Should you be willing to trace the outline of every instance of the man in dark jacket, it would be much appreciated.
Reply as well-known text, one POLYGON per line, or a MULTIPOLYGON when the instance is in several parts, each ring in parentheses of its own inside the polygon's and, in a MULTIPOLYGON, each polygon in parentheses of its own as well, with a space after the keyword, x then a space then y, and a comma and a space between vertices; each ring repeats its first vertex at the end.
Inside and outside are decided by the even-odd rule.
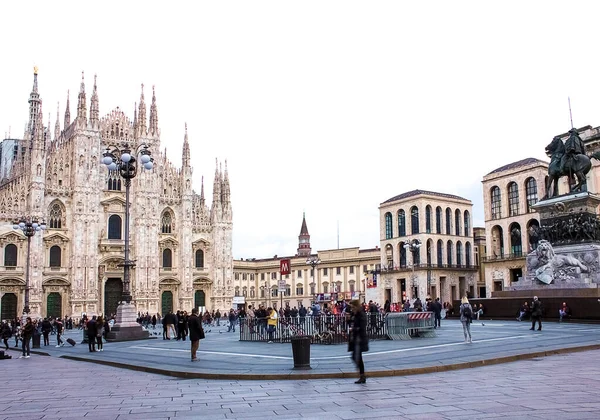
POLYGON ((362 354, 364 352, 368 352, 369 350, 367 331, 367 317, 363 310, 362 306, 358 300, 351 301, 352 313, 352 317, 351 321, 352 325, 351 333, 349 337, 348 347, 348 351, 352 352, 352 359, 358 368, 360 376, 358 380, 354 383, 361 384, 366 383, 365 369, 362 354))
POLYGON ((542 318, 542 305, 537 296, 534 296, 534 299, 531 306, 531 312, 532 326, 529 330, 535 330, 535 324, 537 320, 538 326, 538 331, 542 330, 541 316, 542 318))
POLYGON ((441 327, 441 315, 442 305, 439 298, 440 297, 436 298, 432 305, 432 310, 434 313, 435 320, 434 323, 434 328, 441 327))
POLYGON ((96 323, 96 316, 93 316, 91 320, 88 321, 86 325, 87 327, 87 334, 88 338, 89 352, 94 352, 96 351, 95 346, 98 329, 96 323))
POLYGON ((31 316, 26 318, 26 323, 23 327, 21 331, 22 347, 22 354, 21 358, 30 358, 30 341, 34 333, 35 328, 32 322, 31 316))
POLYGON ((42 331, 44 342, 44 346, 48 346, 50 344, 49 341, 49 337, 50 333, 52 330, 52 325, 48 319, 49 318, 45 318, 42 322, 42 331))
POLYGON ((199 340, 204 338, 204 333, 201 322, 197 315, 198 311, 197 308, 193 308, 191 316, 189 316, 188 321, 189 336, 191 344, 191 361, 193 362, 198 360, 196 354, 199 347, 199 340))

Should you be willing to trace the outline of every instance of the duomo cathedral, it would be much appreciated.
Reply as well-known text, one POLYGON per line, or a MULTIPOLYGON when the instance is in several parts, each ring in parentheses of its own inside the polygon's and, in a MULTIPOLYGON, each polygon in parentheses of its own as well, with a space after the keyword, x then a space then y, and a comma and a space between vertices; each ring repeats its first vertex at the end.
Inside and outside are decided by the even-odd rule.
POLYGON ((68 95, 62 126, 57 115, 54 127, 43 125, 42 103, 38 90, 38 72, 35 68, 32 92, 29 97, 29 120, 22 139, 5 139, 0 146, 0 272, 1 319, 20 317, 24 307, 27 260, 27 239, 21 230, 13 230, 13 224, 24 218, 46 222, 47 228, 36 233, 31 239, 29 282, 31 316, 80 316, 84 314, 115 314, 123 288, 123 276, 125 221, 125 185, 118 171, 111 171, 101 162, 104 150, 137 150, 145 144, 155 160, 152 170, 139 169, 131 185, 130 212, 130 258, 135 264, 131 272, 131 292, 138 311, 163 314, 168 311, 195 307, 220 308, 231 307, 233 294, 232 212, 227 164, 217 163, 214 177, 212 202, 210 208, 205 198, 203 180, 199 194, 193 190, 189 140, 186 127, 180 167, 167 159, 166 151, 162 151, 156 97, 153 87, 148 116, 143 84, 139 102, 134 108, 133 121, 118 107, 101 118, 98 91, 95 76, 90 100, 88 101, 83 73, 76 106, 72 119, 68 95))

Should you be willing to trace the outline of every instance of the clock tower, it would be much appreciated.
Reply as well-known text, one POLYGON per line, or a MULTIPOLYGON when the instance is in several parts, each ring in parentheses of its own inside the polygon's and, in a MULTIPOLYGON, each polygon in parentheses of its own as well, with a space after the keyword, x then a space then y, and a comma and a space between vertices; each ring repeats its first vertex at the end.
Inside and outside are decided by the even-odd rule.
POLYGON ((303 218, 300 235, 299 234, 299 239, 298 256, 302 257, 306 257, 311 255, 310 237, 307 227, 305 218, 305 214, 303 212, 303 218))

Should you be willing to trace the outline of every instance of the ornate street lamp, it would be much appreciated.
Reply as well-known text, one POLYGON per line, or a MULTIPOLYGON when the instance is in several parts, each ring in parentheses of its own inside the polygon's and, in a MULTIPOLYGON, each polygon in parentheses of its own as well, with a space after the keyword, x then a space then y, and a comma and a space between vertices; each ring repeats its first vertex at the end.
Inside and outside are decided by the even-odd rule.
POLYGON ((29 305, 30 273, 30 259, 31 239, 37 232, 41 232, 46 229, 46 222, 38 222, 38 220, 34 218, 22 218, 13 224, 13 229, 22 231, 27 238, 27 249, 25 273, 25 296, 22 325, 25 325, 26 319, 30 311, 29 305))
MULTIPOLYGON (((413 240, 404 244, 404 247, 407 252, 411 251, 412 257, 412 265, 411 263, 412 270, 412 274, 411 278, 412 282, 412 286, 418 290, 418 279, 415 275, 414 271, 415 269, 415 253, 418 252, 422 244, 421 240, 417 239, 413 239, 413 240)), ((418 295, 418 291, 417 294, 418 295)))
POLYGON ((308 265, 310 265, 313 271, 313 282, 315 285, 315 289, 316 291, 317 279, 317 274, 316 269, 317 265, 321 263, 321 260, 317 257, 319 256, 311 256, 307 258, 306 263, 308 265))
POLYGON ((129 257, 129 232, 130 218, 129 209, 131 180, 136 177, 138 170, 138 162, 146 170, 152 170, 154 161, 146 144, 141 144, 134 155, 130 149, 126 147, 121 150, 115 149, 111 150, 107 149, 103 155, 102 163, 105 164, 110 171, 118 171, 124 182, 126 189, 125 211, 124 248, 124 264, 123 262, 124 273, 122 299, 117 309, 117 317, 116 322, 111 333, 111 338, 115 340, 135 338, 140 335, 137 327, 135 306, 131 304, 132 294, 131 296, 130 273, 131 269, 135 264, 129 257), (123 334, 118 333, 123 330, 123 334))

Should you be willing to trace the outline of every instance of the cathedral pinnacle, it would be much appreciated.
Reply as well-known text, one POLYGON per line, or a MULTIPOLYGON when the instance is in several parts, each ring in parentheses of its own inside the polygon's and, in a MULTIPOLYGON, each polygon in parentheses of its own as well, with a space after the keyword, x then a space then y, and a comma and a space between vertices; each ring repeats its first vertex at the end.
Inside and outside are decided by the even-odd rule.
POLYGON ((87 110, 86 97, 84 77, 84 73, 82 70, 82 78, 80 86, 80 91, 78 97, 77 118, 78 122, 78 126, 84 128, 87 126, 87 110))
POLYGON ((63 129, 67 129, 70 124, 70 98, 69 100, 70 95, 70 91, 68 90, 67 94, 66 109, 65 111, 63 129))
POLYGON ((141 86, 141 94, 138 113, 138 137, 145 137, 147 133, 146 107, 144 97, 144 83, 141 86))
POLYGON ((60 135, 60 131, 59 112, 59 102, 57 102, 57 110, 55 126, 54 135, 54 140, 57 141, 60 135))
POLYGON ((97 82, 96 80, 98 76, 94 75, 94 83, 93 90, 90 107, 90 123, 93 128, 99 127, 99 101, 97 91, 97 82))
POLYGON ((155 88, 156 87, 152 86, 153 95, 152 96, 152 101, 150 109, 149 134, 156 137, 159 133, 158 126, 158 118, 156 100, 155 92, 155 88))
POLYGON ((189 145, 188 136, 187 123, 185 123, 185 131, 184 142, 182 152, 182 167, 185 168, 189 168, 190 166, 190 149, 189 145))
POLYGON ((36 127, 40 109, 41 109, 41 102, 38 91, 38 79, 37 66, 34 69, 34 79, 33 84, 32 91, 29 98, 29 115, 28 132, 32 135, 36 127))

